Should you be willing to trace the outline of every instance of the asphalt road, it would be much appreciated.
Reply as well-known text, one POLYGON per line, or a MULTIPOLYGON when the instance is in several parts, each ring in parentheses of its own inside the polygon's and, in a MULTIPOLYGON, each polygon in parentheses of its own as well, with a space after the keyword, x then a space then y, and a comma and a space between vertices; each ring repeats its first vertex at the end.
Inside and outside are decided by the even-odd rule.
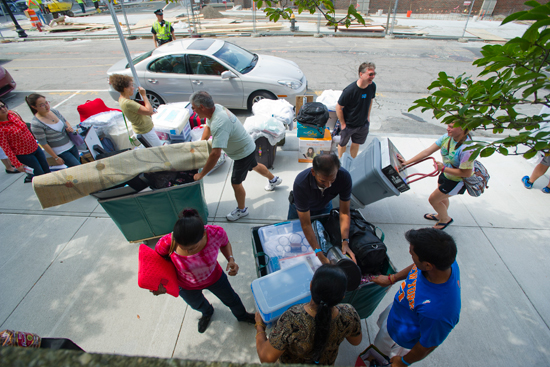
MULTIPOLYGON (((472 43, 464 44, 453 41, 387 39, 287 37, 229 37, 228 40, 253 52, 272 55, 292 60, 297 63, 307 76, 309 85, 309 93, 319 95, 323 90, 330 89, 340 90, 356 79, 358 65, 366 60, 377 64, 377 96, 372 115, 371 130, 383 133, 406 134, 441 134, 445 129, 427 113, 422 113, 418 110, 408 113, 408 109, 416 99, 428 94, 427 88, 441 70, 453 75, 461 74, 476 75, 480 71, 471 64, 480 54, 483 43, 472 43)), ((106 72, 112 64, 124 57, 120 40, 79 40, 70 42, 46 41, 3 44, 0 59, 0 64, 8 70, 17 82, 17 89, 4 98, 11 108, 17 111, 26 119, 31 119, 31 113, 24 101, 25 95, 34 92, 42 93, 74 125, 80 120, 76 107, 90 99, 102 98, 109 107, 117 107, 117 103, 109 96, 106 72)), ((151 39, 128 41, 128 46, 132 55, 151 50, 152 43, 151 39)), ((250 115, 247 111, 235 111, 241 120, 250 115)))

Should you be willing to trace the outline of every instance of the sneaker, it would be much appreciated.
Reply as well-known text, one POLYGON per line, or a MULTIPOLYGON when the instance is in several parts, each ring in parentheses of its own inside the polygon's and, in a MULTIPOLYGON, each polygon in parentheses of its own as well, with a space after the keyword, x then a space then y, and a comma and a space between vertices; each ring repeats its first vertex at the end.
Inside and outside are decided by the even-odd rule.
POLYGON ((204 333, 208 327, 210 323, 212 316, 213 315, 205 316, 207 315, 203 315, 199 320, 198 325, 198 332, 200 333, 204 333))
POLYGON ((550 187, 547 186, 545 187, 541 190, 543 193, 550 194, 550 187))
POLYGON ((525 176, 521 179, 523 183, 525 188, 527 189, 531 189, 533 185, 534 184, 529 181, 529 176, 525 176))
POLYGON ((282 179, 280 177, 276 176, 275 176, 273 180, 274 181, 268 181, 268 183, 266 187, 265 188, 266 191, 273 191, 275 187, 281 184, 282 183, 282 179))
POLYGON ((255 323, 255 314, 253 313, 247 313, 245 318, 241 320, 237 320, 240 322, 246 322, 246 323, 254 325, 255 323))
POLYGON ((244 210, 237 208, 230 213, 226 216, 227 220, 231 221, 235 221, 239 219, 248 215, 249 213, 248 209, 246 206, 244 210))

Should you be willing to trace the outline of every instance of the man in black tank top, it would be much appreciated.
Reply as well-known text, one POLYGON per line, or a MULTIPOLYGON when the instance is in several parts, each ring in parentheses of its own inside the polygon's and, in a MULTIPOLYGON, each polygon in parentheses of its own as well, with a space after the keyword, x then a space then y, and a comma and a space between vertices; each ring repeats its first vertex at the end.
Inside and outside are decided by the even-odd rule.
POLYGON ((342 128, 341 139, 338 148, 338 154, 340 158, 345 151, 350 138, 352 142, 350 149, 350 154, 354 159, 358 154, 359 146, 365 142, 368 135, 370 122, 370 115, 372 107, 372 101, 375 97, 376 91, 376 85, 373 81, 376 74, 374 63, 366 62, 359 65, 359 77, 357 81, 350 84, 343 91, 336 106, 336 112, 342 128))

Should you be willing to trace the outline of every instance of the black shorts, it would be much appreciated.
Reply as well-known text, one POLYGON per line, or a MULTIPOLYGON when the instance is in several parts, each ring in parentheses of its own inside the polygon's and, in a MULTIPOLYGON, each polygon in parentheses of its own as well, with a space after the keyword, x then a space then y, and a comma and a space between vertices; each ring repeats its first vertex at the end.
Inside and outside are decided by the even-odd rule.
POLYGON ((235 185, 241 184, 247 177, 247 173, 257 166, 257 162, 255 156, 255 150, 250 155, 242 159, 234 161, 233 170, 232 172, 231 183, 235 185))
POLYGON ((439 175, 438 183, 440 184, 439 191, 450 196, 464 194, 466 188, 463 181, 454 181, 447 179, 443 173, 439 175))
POLYGON ((351 138, 352 143, 358 144, 362 144, 366 141, 369 131, 369 125, 365 125, 361 127, 347 127, 341 131, 340 136, 341 136, 339 146, 345 147, 350 139, 351 138))

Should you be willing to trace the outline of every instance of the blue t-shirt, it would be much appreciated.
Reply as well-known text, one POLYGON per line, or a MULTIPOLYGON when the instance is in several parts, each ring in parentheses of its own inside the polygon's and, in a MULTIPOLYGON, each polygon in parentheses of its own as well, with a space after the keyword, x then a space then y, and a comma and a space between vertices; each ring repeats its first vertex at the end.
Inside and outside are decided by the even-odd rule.
POLYGON ((407 278, 402 284, 394 299, 392 307, 387 320, 388 333, 395 342, 402 347, 410 349, 418 342, 424 347, 428 348, 440 345, 459 321, 461 307, 460 284, 460 272, 456 260, 452 266, 452 273, 448 281, 442 284, 435 284, 428 281, 415 265, 409 273, 407 278))
POLYGON ((331 200, 340 194, 340 200, 345 201, 349 201, 351 197, 352 181, 349 172, 342 168, 339 169, 335 182, 323 192, 319 189, 316 181, 311 172, 310 167, 297 175, 293 187, 294 201, 297 211, 304 212, 315 210, 321 210, 326 207, 331 200))
MULTIPOLYGON (((465 142, 456 149, 457 142, 446 133, 437 140, 435 144, 440 147, 443 163, 446 167, 450 168, 469 169, 473 169, 474 165, 474 161, 469 160, 474 150, 464 150, 469 144, 467 143, 472 141, 468 136, 465 142)), ((463 181, 462 177, 451 175, 446 172, 443 172, 446 178, 453 181, 463 181)))

